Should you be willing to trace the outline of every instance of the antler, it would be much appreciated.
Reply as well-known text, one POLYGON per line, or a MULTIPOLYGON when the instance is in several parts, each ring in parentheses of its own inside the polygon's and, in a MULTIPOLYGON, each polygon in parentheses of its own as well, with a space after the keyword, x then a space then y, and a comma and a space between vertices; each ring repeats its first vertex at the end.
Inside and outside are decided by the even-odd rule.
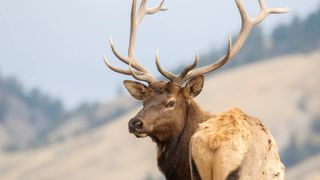
POLYGON ((154 82, 155 82, 155 80, 149 72, 142 66, 138 63, 136 58, 135 55, 135 43, 137 30, 139 25, 145 16, 146 15, 151 15, 156 13, 160 11, 164 11, 168 9, 164 7, 164 0, 158 6, 151 8, 147 8, 147 1, 149 0, 142 0, 137 13, 137 10, 136 12, 137 4, 137 0, 133 0, 131 14, 131 19, 130 38, 128 52, 128 56, 127 58, 121 55, 116 49, 114 45, 111 36, 109 40, 111 48, 114 55, 121 61, 129 66, 128 69, 122 69, 115 67, 111 65, 106 57, 104 57, 104 60, 107 66, 112 70, 119 73, 133 76, 135 79, 147 82, 150 84, 154 82))
POLYGON ((242 0, 235 0, 237 6, 242 20, 242 24, 240 33, 237 39, 233 45, 231 45, 231 37, 229 41, 228 49, 226 55, 219 60, 215 63, 200 68, 194 69, 198 63, 198 57, 196 57, 194 63, 183 70, 183 72, 178 76, 171 73, 163 69, 160 65, 158 61, 158 57, 156 55, 156 61, 157 67, 160 73, 171 81, 179 84, 183 84, 187 80, 197 76, 205 74, 213 71, 219 68, 232 59, 239 51, 244 44, 249 35, 251 31, 255 26, 261 22, 270 14, 279 14, 288 12, 290 10, 287 8, 267 8, 264 0, 259 0, 260 12, 257 17, 253 19, 248 15, 242 2, 242 0))

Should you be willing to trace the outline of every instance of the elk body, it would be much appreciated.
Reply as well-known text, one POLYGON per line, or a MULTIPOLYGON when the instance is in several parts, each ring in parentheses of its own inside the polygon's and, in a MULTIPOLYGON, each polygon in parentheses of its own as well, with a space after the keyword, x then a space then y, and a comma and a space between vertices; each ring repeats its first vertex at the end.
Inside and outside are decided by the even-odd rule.
POLYGON ((267 128, 257 119, 247 115, 240 110, 235 108, 223 113, 211 114, 206 112, 193 100, 202 90, 204 83, 204 75, 221 67, 239 52, 253 27, 261 22, 270 14, 283 13, 289 10, 285 8, 266 8, 264 0, 259 0, 261 12, 255 19, 250 18, 245 10, 241 0, 235 0, 242 19, 242 27, 238 39, 233 44, 229 38, 227 53, 221 59, 214 63, 197 69, 198 60, 197 56, 194 63, 183 70, 180 75, 175 75, 161 68, 158 58, 158 53, 156 53, 156 64, 159 72, 170 81, 156 81, 149 72, 138 63, 134 53, 136 34, 138 26, 145 16, 166 10, 162 1, 159 6, 152 8, 147 8, 147 0, 142 0, 138 10, 136 0, 133 0, 131 16, 131 22, 130 39, 127 57, 120 55, 114 46, 110 37, 111 49, 117 58, 128 65, 128 69, 122 69, 112 66, 105 57, 106 66, 119 73, 133 76, 136 80, 147 82, 148 85, 134 81, 124 81, 125 86, 133 97, 143 102, 143 109, 128 122, 129 132, 140 138, 149 137, 158 145, 157 156, 158 166, 168 180, 196 180, 200 179, 205 180, 244 179, 242 180, 284 179, 284 167, 280 160, 276 144, 267 128))

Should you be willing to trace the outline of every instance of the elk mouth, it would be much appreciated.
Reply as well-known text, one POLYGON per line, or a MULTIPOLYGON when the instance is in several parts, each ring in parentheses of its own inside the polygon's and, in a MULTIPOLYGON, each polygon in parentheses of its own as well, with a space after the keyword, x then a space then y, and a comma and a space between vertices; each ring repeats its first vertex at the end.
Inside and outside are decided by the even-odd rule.
POLYGON ((134 135, 138 138, 144 138, 148 136, 148 134, 146 133, 134 133, 134 135))
POLYGON ((150 134, 150 132, 142 131, 131 131, 129 130, 130 133, 134 135, 138 138, 144 138, 149 136, 150 134))
POLYGON ((133 128, 129 126, 129 133, 133 134, 134 135, 138 138, 143 138, 148 137, 151 133, 152 132, 152 128, 151 128, 148 130, 147 131, 144 127, 143 129, 141 128, 142 129, 137 128, 133 128))
POLYGON ((147 137, 152 133, 153 129, 153 127, 147 127, 149 128, 145 127, 137 128, 138 127, 134 128, 129 126, 129 131, 130 133, 135 135, 138 138, 143 138, 147 137))

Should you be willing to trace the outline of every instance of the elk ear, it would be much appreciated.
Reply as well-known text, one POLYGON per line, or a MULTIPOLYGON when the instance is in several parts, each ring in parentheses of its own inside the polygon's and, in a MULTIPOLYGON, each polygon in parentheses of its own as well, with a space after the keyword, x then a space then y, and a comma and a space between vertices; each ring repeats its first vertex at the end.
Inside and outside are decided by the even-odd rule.
POLYGON ((198 96, 202 90, 204 83, 204 76, 201 75, 201 76, 196 77, 192 79, 188 82, 184 88, 184 93, 185 97, 192 98, 198 96))
POLYGON ((135 81, 126 80, 125 79, 124 84, 129 93, 135 98, 139 100, 143 100, 147 95, 148 97, 149 92, 147 87, 143 84, 135 81))

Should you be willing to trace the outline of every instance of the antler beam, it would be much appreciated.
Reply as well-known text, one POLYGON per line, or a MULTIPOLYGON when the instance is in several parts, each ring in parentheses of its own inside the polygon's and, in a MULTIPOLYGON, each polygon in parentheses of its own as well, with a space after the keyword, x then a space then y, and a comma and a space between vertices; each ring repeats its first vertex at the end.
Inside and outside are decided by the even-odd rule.
POLYGON ((178 76, 171 73, 163 69, 160 65, 157 57, 156 60, 157 67, 161 74, 171 81, 179 84, 183 84, 187 80, 200 75, 206 74, 215 70, 221 67, 229 61, 234 58, 234 57, 239 51, 243 46, 251 31, 256 25, 260 23, 270 14, 279 14, 288 12, 290 10, 287 8, 267 8, 264 0, 259 0, 260 12, 257 17, 253 19, 248 15, 242 2, 242 0, 235 0, 237 6, 242 20, 241 30, 239 35, 233 46, 230 37, 229 41, 228 50, 225 56, 219 60, 215 63, 200 68, 194 69, 198 63, 198 58, 195 59, 194 63, 190 66, 184 69, 182 73, 178 76))

